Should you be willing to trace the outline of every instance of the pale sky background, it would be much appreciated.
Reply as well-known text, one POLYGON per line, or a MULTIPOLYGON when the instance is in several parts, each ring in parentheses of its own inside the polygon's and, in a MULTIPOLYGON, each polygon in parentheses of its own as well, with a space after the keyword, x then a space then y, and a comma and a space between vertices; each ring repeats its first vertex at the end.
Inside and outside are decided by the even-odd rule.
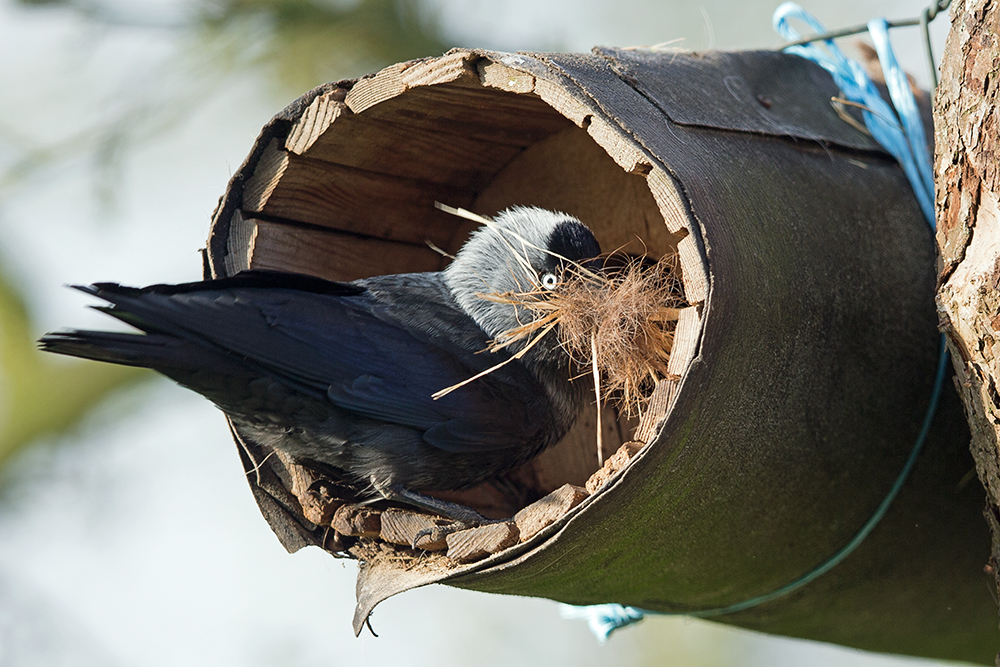
MULTIPOLYGON (((487 595, 437 586, 410 592, 380 605, 371 621, 381 637, 351 636, 356 566, 311 549, 288 556, 258 514, 221 414, 208 401, 162 380, 116 395, 72 433, 30 449, 11 465, 0 488, 0 666, 351 665, 691 665, 884 667, 928 663, 755 634, 688 619, 652 618, 598 646, 583 623, 560 619, 556 602, 487 595)), ((266 26, 245 26, 230 39, 245 40, 242 47, 182 25, 194 6, 178 0, 31 6, 0 0, 0 265, 29 299, 38 332, 72 326, 108 326, 107 318, 83 309, 90 302, 62 285, 107 280, 133 284, 198 280, 210 213, 264 122, 304 90, 287 90, 244 44, 266 26), (118 16, 118 22, 88 18, 94 13, 118 16)), ((533 0, 426 0, 449 43, 509 50, 588 50, 593 44, 633 45, 669 42, 688 48, 771 48, 781 43, 769 26, 775 1, 533 0)), ((922 2, 849 0, 801 3, 831 28, 862 23, 875 16, 916 17, 922 2)), ((927 81, 916 28, 893 32, 902 61, 919 79, 927 81)), ((937 55, 941 53, 949 19, 942 17, 933 27, 937 55)), ((330 80, 365 72, 330 71, 330 80)))

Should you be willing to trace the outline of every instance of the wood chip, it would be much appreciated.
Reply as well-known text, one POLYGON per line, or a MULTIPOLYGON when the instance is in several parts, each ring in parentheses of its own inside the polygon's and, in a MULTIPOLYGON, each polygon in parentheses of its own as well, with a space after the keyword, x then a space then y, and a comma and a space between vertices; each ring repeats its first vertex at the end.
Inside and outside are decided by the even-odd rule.
POLYGON ((471 52, 459 49, 440 57, 422 62, 418 62, 407 68, 401 74, 401 80, 407 88, 438 85, 448 83, 454 83, 479 86, 478 77, 473 62, 476 58, 471 52))
POLYGON ((530 74, 510 68, 500 63, 484 60, 478 64, 480 80, 484 86, 497 88, 515 93, 522 94, 533 92, 535 84, 535 77, 530 74))
POLYGON ((589 495, 586 489, 575 485, 566 484, 544 497, 519 511, 514 518, 522 542, 529 539, 546 527, 554 522, 585 499, 589 495))
POLYGON ((449 534, 446 539, 448 551, 447 556, 451 559, 461 563, 476 561, 514 545, 518 542, 518 527, 512 522, 490 524, 449 534))
POLYGON ((349 107, 341 101, 347 92, 342 89, 338 89, 316 97, 294 124, 285 142, 286 150, 299 155, 309 150, 324 134, 329 127, 337 118, 346 113, 350 113, 349 107))
POLYGON ((371 508, 357 505, 344 505, 336 510, 331 523, 332 527, 339 533, 343 535, 359 537, 379 537, 381 529, 380 511, 371 508))
POLYGON ((414 545, 414 540, 419 533, 424 530, 431 530, 450 523, 446 518, 419 513, 397 508, 389 508, 382 513, 380 535, 382 540, 390 543, 430 551, 442 550, 448 547, 443 536, 436 535, 433 533, 422 536, 414 545))
POLYGON ((535 79, 534 92, 540 96, 546 103, 565 117, 571 120, 579 127, 584 127, 588 119, 593 119, 592 110, 567 91, 565 84, 547 81, 543 79, 535 79))
POLYGON ((614 455, 605 462, 601 469, 597 471, 587 480, 585 488, 588 493, 592 494, 596 492, 608 482, 612 477, 626 466, 631 458, 642 449, 643 444, 638 442, 627 442, 622 445, 614 455))
POLYGON ((311 491, 308 494, 300 499, 304 517, 309 521, 315 524, 325 526, 331 525, 332 519, 337 509, 344 505, 343 501, 334 498, 330 498, 319 492, 311 491))
POLYGON ((332 485, 315 475, 311 469, 298 464, 288 455, 279 451, 275 451, 276 457, 284 467, 287 474, 291 492, 298 499, 304 518, 317 525, 329 526, 335 512, 344 502, 328 490, 332 485))

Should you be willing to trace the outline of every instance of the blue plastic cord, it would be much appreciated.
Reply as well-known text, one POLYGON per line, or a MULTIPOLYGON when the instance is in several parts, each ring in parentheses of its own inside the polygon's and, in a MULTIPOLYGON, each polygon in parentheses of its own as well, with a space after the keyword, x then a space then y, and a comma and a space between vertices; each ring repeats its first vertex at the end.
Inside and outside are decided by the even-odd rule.
MULTIPOLYGON (((877 51, 895 112, 882 98, 860 64, 847 58, 831 40, 824 41, 825 50, 814 44, 792 46, 784 50, 814 61, 830 73, 846 98, 863 106, 864 123, 875 139, 897 159, 910 182, 921 209, 931 228, 935 229, 933 172, 921 118, 905 74, 898 64, 888 38, 888 25, 884 19, 874 19, 867 24, 877 51)), ((617 604, 607 604, 578 607, 563 605, 562 614, 564 618, 584 618, 602 645, 615 630, 639 622, 647 614, 677 616, 681 615, 706 618, 740 612, 782 597, 810 583, 840 564, 863 542, 885 515, 906 481, 925 443, 937 409, 947 374, 948 356, 945 339, 942 334, 937 368, 930 400, 921 428, 907 460, 889 491, 873 514, 849 542, 827 560, 801 577, 772 592, 724 607, 682 612, 655 612, 617 604)), ((802 39, 787 21, 794 18, 803 21, 819 34, 826 32, 822 24, 795 3, 785 2, 774 12, 773 23, 776 31, 789 41, 802 39)))
MULTIPOLYGON (((884 19, 874 19, 868 24, 883 70, 895 111, 884 101, 860 64, 847 58, 831 40, 822 42, 823 46, 813 43, 788 47, 785 51, 812 60, 829 72, 845 97, 862 106, 862 114, 866 126, 876 140, 898 161, 910 182, 924 216, 933 227, 934 223, 933 175, 921 119, 905 74, 897 62, 888 39, 888 27, 884 19), (896 111, 906 120, 901 123, 896 111)), ((778 7, 772 18, 775 30, 788 41, 797 41, 802 37, 789 23, 790 18, 801 20, 818 33, 824 33, 825 29, 819 21, 792 1, 778 7)))
POLYGON ((914 191, 921 203, 921 208, 932 229, 935 229, 934 200, 934 187, 931 156, 928 152, 924 126, 906 74, 897 62, 894 52, 889 41, 889 29, 885 19, 874 19, 868 23, 869 31, 881 63, 885 80, 893 105, 898 113, 910 150, 903 153, 912 168, 906 172, 914 191))
POLYGON ((616 604, 609 604, 585 606, 564 605, 561 608, 561 617, 568 619, 581 619, 586 620, 591 631, 600 644, 604 644, 614 630, 636 623, 644 618, 645 612, 635 608, 616 604))

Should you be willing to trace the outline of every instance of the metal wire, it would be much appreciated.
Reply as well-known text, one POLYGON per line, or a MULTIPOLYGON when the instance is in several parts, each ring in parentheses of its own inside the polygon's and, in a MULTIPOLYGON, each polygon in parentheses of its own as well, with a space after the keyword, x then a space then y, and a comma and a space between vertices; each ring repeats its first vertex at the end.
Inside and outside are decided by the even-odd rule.
MULTIPOLYGON (((936 64, 930 40, 929 25, 939 14, 950 6, 952 0, 939 0, 923 10, 919 18, 887 22, 889 28, 921 26, 929 73, 930 88, 932 92, 937 87, 938 79, 936 64)), ((839 38, 860 34, 868 31, 868 24, 863 24, 851 27, 827 32, 810 37, 786 43, 779 50, 792 46, 804 45, 818 41, 829 41, 839 38)))

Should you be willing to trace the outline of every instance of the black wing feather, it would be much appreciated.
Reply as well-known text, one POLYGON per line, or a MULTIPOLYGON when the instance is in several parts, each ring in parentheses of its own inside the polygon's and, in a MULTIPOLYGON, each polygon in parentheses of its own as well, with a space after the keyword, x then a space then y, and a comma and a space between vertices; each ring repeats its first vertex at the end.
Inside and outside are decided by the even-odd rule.
POLYGON ((128 359, 113 359, 114 353, 86 354, 82 347, 123 347, 122 334, 102 338, 91 332, 74 332, 71 347, 69 334, 57 334, 43 339, 43 345, 53 351, 166 370, 189 360, 166 357, 172 352, 204 365, 208 349, 227 358, 214 364, 229 373, 234 359, 256 367, 285 384, 360 416, 418 429, 427 443, 448 452, 470 452, 517 447, 543 430, 549 418, 547 401, 525 402, 525 390, 541 389, 525 368, 516 361, 436 401, 433 393, 463 381, 506 358, 505 354, 484 353, 487 337, 455 304, 438 274, 413 274, 344 284, 285 274, 255 272, 215 281, 138 289, 103 283, 82 289, 111 303, 108 313, 146 332, 146 336, 131 334, 134 339, 156 337, 156 353, 143 362, 135 345, 128 346, 128 359), (172 339, 186 342, 187 346, 165 344, 172 339))

